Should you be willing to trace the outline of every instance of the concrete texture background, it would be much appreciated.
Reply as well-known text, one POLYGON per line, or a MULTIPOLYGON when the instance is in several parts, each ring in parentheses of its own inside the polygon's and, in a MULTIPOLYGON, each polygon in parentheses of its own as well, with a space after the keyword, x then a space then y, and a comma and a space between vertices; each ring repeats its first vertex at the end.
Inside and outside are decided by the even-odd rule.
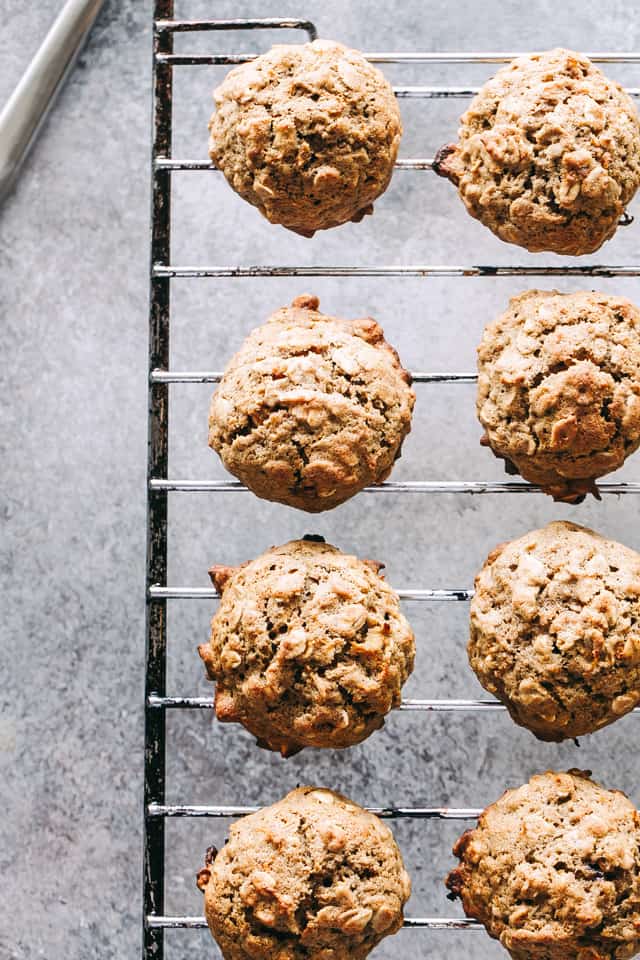
MULTIPOLYGON (((2 549, 0 777, 0 960, 137 957, 140 941, 145 459, 151 4, 146 0, 109 1, 0 218, 2 549)), ((258 750, 244 730, 214 725, 207 711, 169 715, 168 799, 177 802, 251 803, 274 799, 301 781, 336 787, 362 803, 479 806, 543 768, 581 766, 638 801, 637 717, 629 717, 577 746, 540 744, 502 715, 396 713, 369 742, 344 753, 306 752, 286 762, 258 750)), ((386 561, 389 581, 397 586, 467 587, 488 551, 498 542, 556 518, 571 517, 640 549, 637 501, 612 496, 571 509, 539 497, 361 496, 326 516, 311 517, 240 494, 171 496, 170 583, 205 586, 210 563, 246 560, 270 544, 319 531, 344 549, 386 561)), ((398 172, 374 217, 305 242, 265 223, 214 174, 175 174, 173 263, 562 263, 558 258, 508 248, 467 217, 450 185, 426 172, 398 172)), ((306 288, 318 293, 326 311, 379 318, 410 369, 471 370, 480 329, 513 293, 534 283, 518 278, 433 280, 185 280, 173 282, 172 366, 176 369, 220 368, 251 327, 306 288)), ((294 15, 314 18, 320 32, 367 50, 508 50, 566 45, 585 50, 633 50, 640 46, 640 25, 630 1, 583 2, 490 2, 479 12, 474 0, 383 3, 271 0, 242 3, 184 0, 175 12, 185 16, 294 15)), ((479 445, 472 386, 419 386, 415 425, 394 478, 500 478, 500 466, 479 445)), ((467 604, 407 604, 418 638, 418 660, 406 696, 465 697, 480 693, 465 660, 467 604)), ((441 884, 460 823, 399 822, 395 831, 415 882, 409 915, 454 915, 441 884)), ((223 475, 205 442, 209 387, 182 385, 171 390, 171 476, 205 478, 223 475)), ((177 821, 168 823, 167 913, 200 913, 202 900, 192 881, 206 847, 223 839, 225 823, 177 821)), ((222 70, 195 66, 176 70, 174 156, 205 160, 210 93, 222 70)), ((0 101, 7 97, 61 3, 0 0, 3 29, 0 101)), ((169 693, 195 695, 210 693, 194 647, 206 637, 210 603, 170 603, 169 693)), ((429 155, 455 132, 462 101, 403 101, 403 157, 429 155)), ((377 949, 376 958, 503 955, 482 933, 455 934, 406 930, 377 949)), ((493 68, 415 66, 387 68, 395 83, 480 83, 493 68)), ((293 34, 179 36, 176 50, 257 50, 293 34)), ((167 932, 167 957, 219 956, 206 932, 167 932)), ((592 262, 637 263, 639 222, 613 239, 592 262)), ((640 301, 637 279, 597 282, 640 301)), ((608 71, 639 87, 640 68, 608 71)), ((621 475, 639 478, 638 456, 621 475)), ((581 285, 560 280, 565 291, 581 285)))

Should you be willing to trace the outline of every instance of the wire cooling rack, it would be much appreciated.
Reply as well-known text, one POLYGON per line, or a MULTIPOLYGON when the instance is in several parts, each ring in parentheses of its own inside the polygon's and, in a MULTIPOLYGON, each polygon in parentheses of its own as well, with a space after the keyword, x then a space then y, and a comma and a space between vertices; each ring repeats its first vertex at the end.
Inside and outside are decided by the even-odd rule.
MULTIPOLYGON (((301 19, 174 20, 174 0, 155 0, 154 20, 151 281, 149 324, 149 390, 146 672, 144 819, 144 960, 163 960, 165 929, 206 927, 204 917, 164 915, 165 827, 166 818, 233 818, 253 812, 254 807, 165 804, 166 769, 165 758, 166 711, 176 709, 213 709, 213 698, 166 695, 167 600, 209 600, 217 598, 216 590, 167 584, 168 500, 169 492, 243 492, 247 488, 232 480, 211 481, 168 477, 169 437, 169 389, 172 384, 215 383, 220 379, 220 371, 170 371, 170 299, 172 278, 323 277, 463 277, 538 276, 640 277, 640 265, 530 266, 407 264, 360 266, 182 265, 171 262, 171 193, 173 173, 215 170, 212 164, 172 158, 172 100, 174 68, 196 64, 235 65, 253 58, 247 54, 174 55, 173 40, 175 33, 288 29, 301 31, 310 40, 317 36, 313 22, 301 19)), ((540 489, 515 479, 501 482, 417 480, 385 483, 365 490, 370 494, 446 493, 465 494, 537 494, 540 489)), ((519 55, 514 52, 377 52, 364 54, 373 63, 464 64, 501 64, 519 55)), ((392 807, 368 808, 382 817, 474 821, 480 810, 468 808, 392 807)), ((404 699, 399 709, 407 711, 501 711, 505 708, 494 700, 404 699)), ((466 98, 477 92, 474 87, 394 86, 398 98, 466 98)), ((469 601, 472 589, 436 589, 398 590, 402 601, 448 602, 469 601)), ((479 929, 473 920, 442 917, 406 917, 405 927, 468 930, 479 929)), ((477 377, 471 372, 433 373, 414 371, 415 384, 472 383, 477 377)), ((588 54, 596 63, 640 63, 640 53, 594 53, 588 54)), ((607 482, 597 485, 602 494, 640 494, 640 482, 607 482)), ((432 159, 420 157, 397 160, 397 170, 431 170, 432 159)), ((640 88, 629 88, 630 95, 640 98, 640 88)))

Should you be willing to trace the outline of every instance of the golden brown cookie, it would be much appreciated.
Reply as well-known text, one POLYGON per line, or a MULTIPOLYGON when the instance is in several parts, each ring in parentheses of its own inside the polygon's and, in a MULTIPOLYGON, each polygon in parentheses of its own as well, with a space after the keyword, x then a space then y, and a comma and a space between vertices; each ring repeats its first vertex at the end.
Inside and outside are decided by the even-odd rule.
POLYGON ((408 372, 404 370, 395 351, 385 340, 381 327, 369 317, 349 321, 320 314, 316 297, 305 295, 273 314, 265 324, 255 329, 229 364, 211 403, 209 422, 209 445, 218 452, 226 468, 260 497, 316 513, 341 504, 367 485, 380 483, 389 475, 410 427, 415 397, 408 372))
POLYGON ((356 221, 373 212, 373 202, 386 190, 392 175, 402 132, 399 108, 391 87, 385 77, 358 52, 331 41, 317 40, 306 44, 274 46, 269 52, 232 70, 213 94, 217 109, 210 122, 210 155, 234 190, 273 223, 280 224, 309 238, 317 231, 356 221))
POLYGON ((483 812, 476 828, 465 832, 453 848, 461 864, 445 880, 453 898, 460 897, 466 914, 480 921, 516 960, 628 960, 640 950, 640 816, 628 798, 620 791, 605 789, 590 779, 590 772, 572 770, 566 773, 547 772, 533 777, 527 784, 507 792, 483 812))
POLYGON ((222 600, 212 621, 210 642, 198 648, 210 679, 217 681, 215 705, 219 721, 239 721, 258 738, 258 744, 290 756, 306 746, 339 748, 359 743, 384 724, 384 716, 400 703, 402 686, 413 669, 415 648, 413 632, 400 610, 398 596, 381 578, 379 564, 347 555, 319 538, 312 537, 272 548, 256 559, 237 568, 213 567, 210 573, 222 600))
POLYGON ((478 352, 477 414, 486 432, 483 442, 531 483, 538 484, 558 501, 579 502, 588 491, 597 495, 595 479, 621 467, 626 457, 640 446, 640 310, 625 298, 594 292, 565 293, 531 290, 512 298, 506 311, 486 327, 478 352))
POLYGON ((469 660, 483 686, 505 703, 513 719, 543 740, 559 741, 593 732, 623 716, 640 703, 640 554, 573 523, 555 522, 492 551, 476 579, 475 594, 471 604, 469 660))
POLYGON ((410 895, 411 883, 391 831, 378 818, 335 792, 311 787, 300 787, 273 805, 239 820, 231 826, 229 840, 219 853, 210 849, 205 867, 198 875, 198 885, 205 895, 205 913, 211 931, 226 960, 362 960, 385 936, 395 933, 403 924, 403 907, 410 895))
POLYGON ((640 184, 640 121, 633 101, 616 82, 611 81, 583 55, 560 48, 519 58, 497 72, 481 89, 462 118, 458 143, 443 148, 435 159, 435 171, 453 180, 469 213, 505 241, 525 247, 531 252, 546 251, 577 256, 594 252, 613 235, 621 217, 640 184))

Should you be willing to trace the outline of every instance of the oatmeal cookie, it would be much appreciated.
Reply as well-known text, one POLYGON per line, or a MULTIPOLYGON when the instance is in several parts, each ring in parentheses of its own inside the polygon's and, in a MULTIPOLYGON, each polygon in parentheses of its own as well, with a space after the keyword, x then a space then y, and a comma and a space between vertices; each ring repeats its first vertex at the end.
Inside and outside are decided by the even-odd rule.
POLYGON ((399 108, 390 85, 380 71, 368 63, 360 53, 331 41, 319 40, 304 44, 274 46, 268 53, 233 69, 213 94, 217 109, 210 122, 210 155, 234 190, 273 223, 280 224, 308 238, 316 231, 355 221, 373 212, 373 202, 386 190, 391 178, 402 132, 399 108))
POLYGON ((320 314, 318 298, 306 294, 272 315, 266 324, 254 329, 230 363, 212 400, 209 421, 209 445, 219 453, 225 467, 260 497, 316 513, 339 505, 369 484, 379 484, 389 475, 410 427, 415 397, 408 372, 404 370, 395 351, 386 341, 381 327, 369 317, 349 321, 320 314))
POLYGON ((215 567, 209 572, 222 600, 212 621, 210 642, 198 648, 210 679, 217 681, 215 703, 218 720, 240 722, 257 737, 260 745, 289 756, 306 746, 342 748, 362 741, 383 724, 385 715, 400 704, 402 686, 414 667, 414 634, 401 612, 397 594, 381 579, 380 564, 348 556, 316 536, 272 548, 256 559, 237 568, 215 567))
POLYGON ((571 523, 557 522, 500 546, 490 554, 477 578, 470 613, 469 660, 482 685, 504 702, 516 723, 526 727, 542 740, 559 741, 593 732, 623 716, 640 703, 640 555, 625 546, 571 523))
POLYGON ((498 939, 515 960, 627 960, 640 951, 640 816, 628 798, 620 791, 606 789, 590 779, 590 773, 572 769, 566 773, 548 772, 533 777, 526 785, 508 791, 481 814, 477 827, 464 833, 453 849, 461 864, 445 880, 453 898, 460 897, 466 914, 482 923, 492 938, 498 939))
POLYGON ((437 172, 453 181, 469 213, 506 242, 517 244, 533 252, 548 251, 575 256, 592 253, 614 234, 619 221, 640 183, 640 124, 634 103, 618 84, 610 80, 583 55, 562 48, 517 58, 483 86, 460 121, 459 142, 442 148, 433 164, 437 172))
POLYGON ((391 831, 377 817, 338 794, 326 789, 301 786, 273 805, 245 817, 231 826, 229 840, 219 853, 211 848, 196 882, 205 895, 205 913, 211 931, 226 960, 362 960, 386 936, 397 932, 403 924, 403 908, 410 895, 411 883, 391 831))
POLYGON ((579 502, 588 491, 597 495, 595 479, 621 467, 626 457, 640 446, 640 310, 625 298, 594 292, 565 293, 531 290, 512 298, 506 311, 486 327, 478 352, 477 414, 486 432, 483 442, 531 483, 538 484, 558 501, 579 502))

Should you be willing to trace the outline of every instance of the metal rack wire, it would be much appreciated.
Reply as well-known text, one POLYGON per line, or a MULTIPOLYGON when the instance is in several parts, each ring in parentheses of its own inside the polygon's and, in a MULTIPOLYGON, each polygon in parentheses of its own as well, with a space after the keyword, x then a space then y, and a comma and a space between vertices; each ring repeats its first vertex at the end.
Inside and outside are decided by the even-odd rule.
MULTIPOLYGON (((207 926, 203 917, 164 915, 165 821, 177 817, 239 817, 255 810, 251 807, 172 805, 165 804, 166 769, 165 760, 166 711, 176 709, 213 709, 211 698, 166 695, 167 600, 216 599, 215 589, 167 585, 168 496, 170 492, 241 492, 247 489, 237 482, 168 478, 169 432, 168 428, 169 388, 172 384, 214 383, 220 379, 220 372, 170 370, 169 338, 171 282, 173 278, 340 277, 460 277, 541 276, 640 277, 640 265, 553 266, 437 265, 308 266, 176 265, 171 262, 171 190, 173 173, 216 170, 212 164, 172 158, 172 100, 174 67, 199 64, 234 65, 253 59, 247 54, 177 55, 173 53, 173 34, 200 31, 299 29, 310 39, 317 37, 314 24, 304 19, 174 20, 174 0, 154 0, 152 211, 149 334, 149 390, 146 672, 144 819, 144 960, 163 960, 165 929, 197 929, 207 926)), ((385 494, 422 493, 485 495, 539 492, 538 488, 519 481, 426 481, 386 482, 365 492, 385 494)), ((454 64, 499 64, 510 60, 519 53, 431 52, 375 52, 364 55, 373 63, 454 64)), ((492 700, 404 699, 400 711, 504 711, 503 705, 492 700)), ((472 809, 402 807, 371 808, 379 817, 473 821, 480 811, 472 809)), ((434 99, 471 97, 477 90, 472 87, 396 86, 397 97, 434 99)), ((445 602, 469 601, 474 592, 464 589, 399 589, 402 601, 445 602)), ((405 927, 457 930, 479 929, 477 922, 458 918, 418 917, 405 919, 405 927)), ((413 373, 417 384, 474 383, 475 373, 413 373)), ((595 52, 588 55, 597 63, 640 64, 640 53, 595 52)), ((640 482, 611 482, 599 484, 601 494, 640 494, 640 482)), ((431 158, 410 158, 397 161, 397 170, 432 170, 431 158)), ((640 98, 640 88, 629 88, 630 95, 640 98)))

